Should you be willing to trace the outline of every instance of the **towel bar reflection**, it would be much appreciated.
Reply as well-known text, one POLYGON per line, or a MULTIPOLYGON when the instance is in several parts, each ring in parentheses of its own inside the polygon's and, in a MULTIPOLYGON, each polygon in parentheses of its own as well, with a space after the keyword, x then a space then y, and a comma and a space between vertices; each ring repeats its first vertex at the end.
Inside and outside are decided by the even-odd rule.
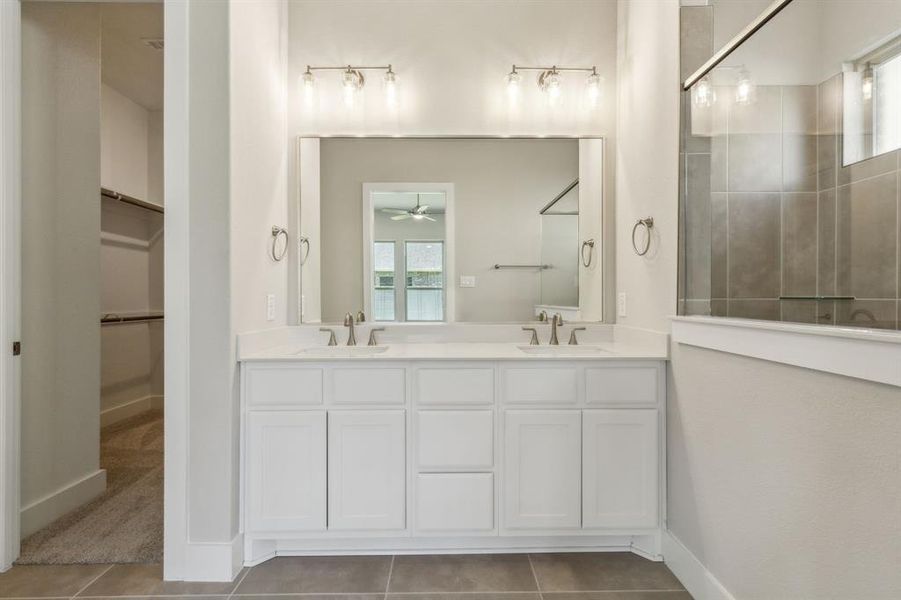
POLYGON ((552 265, 548 264, 532 264, 512 265, 514 264, 506 265, 500 264, 496 264, 492 267, 496 270, 505 269, 529 269, 546 270, 552 268, 552 265))
POLYGON ((271 231, 272 233, 272 245, 270 250, 270 254, 273 260, 277 262, 281 261, 287 253, 288 247, 288 233, 286 229, 278 226, 273 226, 271 231), (284 238, 284 245, 279 251, 278 244, 279 238, 283 236, 284 238))

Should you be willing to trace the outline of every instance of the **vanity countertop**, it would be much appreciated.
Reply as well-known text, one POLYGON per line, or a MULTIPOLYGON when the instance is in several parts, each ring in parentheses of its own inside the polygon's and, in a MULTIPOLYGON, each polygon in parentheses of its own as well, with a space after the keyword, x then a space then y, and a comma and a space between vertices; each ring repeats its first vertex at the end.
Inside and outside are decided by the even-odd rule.
POLYGON ((664 349, 657 344, 644 344, 633 341, 609 341, 575 346, 564 345, 556 346, 529 346, 508 342, 391 343, 379 346, 385 350, 367 350, 368 346, 345 347, 283 345, 260 350, 242 356, 240 360, 244 362, 276 361, 281 362, 368 361, 382 361, 393 360, 410 361, 449 360, 458 361, 481 360, 492 361, 503 360, 545 361, 602 360, 664 360, 668 358, 664 349), (373 352, 364 354, 354 354, 354 352, 373 352))

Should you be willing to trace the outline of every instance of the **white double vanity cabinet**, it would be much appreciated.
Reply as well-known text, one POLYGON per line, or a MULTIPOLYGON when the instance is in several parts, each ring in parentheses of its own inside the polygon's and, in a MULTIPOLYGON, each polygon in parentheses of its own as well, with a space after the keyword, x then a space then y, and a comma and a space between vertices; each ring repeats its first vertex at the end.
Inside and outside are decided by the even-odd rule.
POLYGON ((346 553, 630 549, 655 559, 659 554, 663 493, 664 356, 653 353, 587 350, 583 354, 529 354, 516 344, 394 344, 381 353, 342 356, 340 347, 333 349, 334 358, 293 349, 258 353, 242 358, 243 504, 246 564, 255 564, 276 555, 346 553))

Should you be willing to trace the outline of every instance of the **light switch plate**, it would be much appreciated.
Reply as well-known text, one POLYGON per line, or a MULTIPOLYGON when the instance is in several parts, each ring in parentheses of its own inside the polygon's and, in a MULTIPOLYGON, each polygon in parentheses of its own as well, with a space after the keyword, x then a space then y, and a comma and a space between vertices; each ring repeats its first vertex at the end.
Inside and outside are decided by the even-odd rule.
POLYGON ((268 294, 266 298, 267 300, 267 321, 273 321, 275 318, 275 294, 268 294))
POLYGON ((472 288, 476 287, 476 280, 475 276, 470 276, 460 275, 460 288, 472 288))

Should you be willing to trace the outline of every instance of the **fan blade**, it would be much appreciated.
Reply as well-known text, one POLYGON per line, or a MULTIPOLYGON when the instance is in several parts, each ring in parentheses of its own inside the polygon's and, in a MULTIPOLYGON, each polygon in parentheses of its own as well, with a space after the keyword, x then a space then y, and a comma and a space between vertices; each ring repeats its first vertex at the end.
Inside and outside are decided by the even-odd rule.
POLYGON ((425 219, 429 221, 436 222, 436 219, 433 218, 427 215, 421 215, 423 219, 425 219))
POLYGON ((396 221, 401 220, 405 220, 411 218, 411 215, 404 213, 405 214, 401 214, 391 217, 390 216, 390 220, 394 220, 396 221))
POLYGON ((382 212, 386 213, 405 214, 409 212, 408 210, 391 208, 382 208, 381 211, 382 212))
POLYGON ((430 206, 426 205, 422 205, 416 207, 415 211, 420 214, 424 214, 430 206))

